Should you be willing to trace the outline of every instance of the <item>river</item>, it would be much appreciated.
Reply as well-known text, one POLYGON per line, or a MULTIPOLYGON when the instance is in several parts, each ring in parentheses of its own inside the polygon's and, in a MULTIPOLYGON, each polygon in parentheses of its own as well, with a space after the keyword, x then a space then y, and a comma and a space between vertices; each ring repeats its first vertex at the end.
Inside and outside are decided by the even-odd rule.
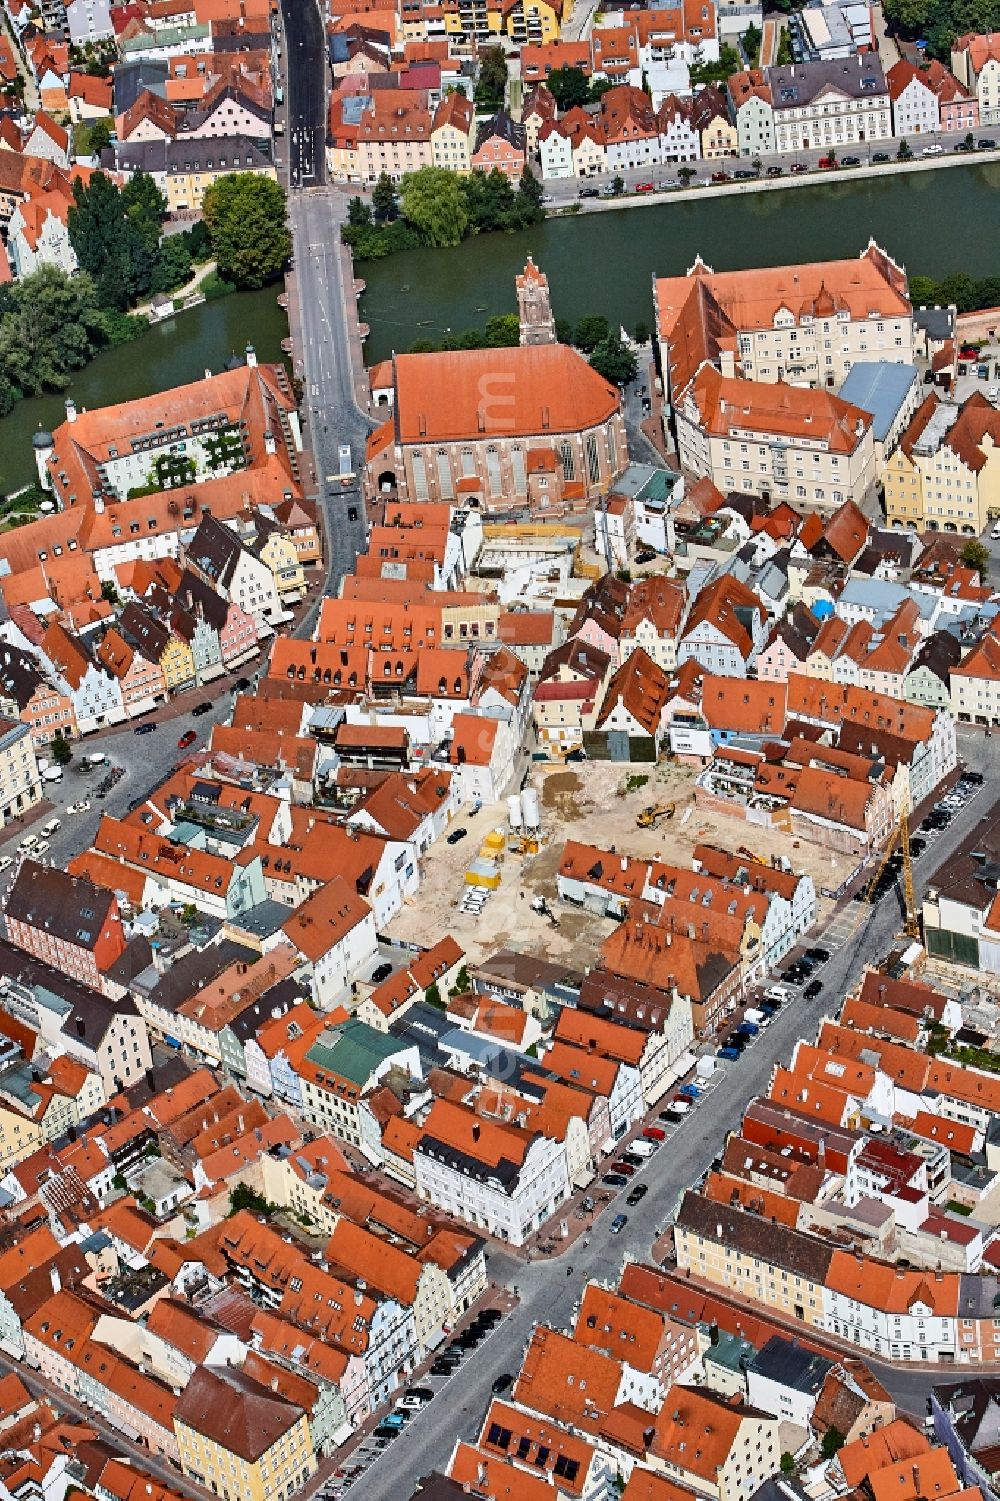
POLYGON ((414 341, 482 324, 491 314, 515 310, 514 278, 530 252, 549 278, 555 315, 570 320, 601 312, 630 331, 639 320, 652 324, 651 277, 685 272, 698 253, 718 271, 856 256, 872 236, 911 273, 938 278, 963 270, 976 277, 1000 274, 1000 162, 861 178, 781 191, 712 196, 553 219, 522 233, 473 237, 452 250, 419 249, 374 262, 358 262, 358 273, 368 284, 360 308, 372 331, 364 349, 368 364, 408 349, 414 341))
MULTIPOLYGON (((207 368, 218 373, 234 353, 242 358, 248 341, 254 343, 260 361, 281 360, 280 342, 288 333, 287 316, 277 303, 280 285, 256 292, 237 293, 205 303, 152 328, 141 339, 120 348, 104 351, 73 377, 69 389, 79 409, 93 408, 147 395, 200 378, 207 368)), ((40 426, 51 430, 65 419, 65 394, 54 394, 20 402, 0 423, 0 492, 7 492, 36 478, 31 439, 40 426)))

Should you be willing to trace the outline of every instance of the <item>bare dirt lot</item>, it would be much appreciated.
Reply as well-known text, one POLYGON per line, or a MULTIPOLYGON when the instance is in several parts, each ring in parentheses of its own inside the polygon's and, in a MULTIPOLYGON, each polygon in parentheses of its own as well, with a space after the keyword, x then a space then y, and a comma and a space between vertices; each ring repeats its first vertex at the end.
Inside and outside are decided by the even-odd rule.
POLYGON ((694 807, 694 771, 674 763, 649 768, 602 762, 585 762, 566 768, 533 767, 531 780, 541 794, 544 845, 538 854, 525 857, 508 853, 503 860, 501 883, 478 917, 458 910, 467 888, 463 874, 492 829, 506 830, 506 803, 484 807, 476 816, 460 814, 455 826, 468 829, 468 836, 455 846, 439 840, 423 859, 421 891, 390 925, 390 934, 426 944, 450 931, 474 962, 504 945, 563 960, 578 969, 593 963, 600 945, 614 924, 557 904, 556 875, 567 838, 642 858, 661 858, 689 869, 695 843, 708 842, 734 851, 742 847, 768 860, 773 855, 787 855, 795 869, 809 871, 817 887, 837 887, 854 863, 806 842, 694 807), (636 817, 644 807, 675 803, 675 816, 648 829, 637 828, 636 817), (558 926, 530 908, 531 898, 543 895, 554 910, 558 926))

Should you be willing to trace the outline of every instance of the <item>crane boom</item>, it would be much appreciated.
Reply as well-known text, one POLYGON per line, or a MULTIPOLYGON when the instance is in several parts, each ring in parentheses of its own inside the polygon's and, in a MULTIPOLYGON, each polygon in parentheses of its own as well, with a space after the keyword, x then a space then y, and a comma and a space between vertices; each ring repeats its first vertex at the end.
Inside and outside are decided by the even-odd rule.
POLYGON ((918 939, 920 935, 917 914, 909 833, 908 814, 905 808, 901 813, 890 835, 877 868, 865 892, 865 901, 871 904, 894 849, 899 841, 902 856, 905 917, 905 931, 910 937, 918 939))

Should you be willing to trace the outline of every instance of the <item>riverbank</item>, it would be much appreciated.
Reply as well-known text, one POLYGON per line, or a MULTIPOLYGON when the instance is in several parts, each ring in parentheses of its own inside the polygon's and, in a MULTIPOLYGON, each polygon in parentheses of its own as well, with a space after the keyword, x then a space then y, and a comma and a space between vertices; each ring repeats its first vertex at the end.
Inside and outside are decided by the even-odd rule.
MULTIPOLYGON (((546 208, 546 218, 575 218, 581 215, 623 208, 632 209, 672 201, 688 201, 780 191, 786 189, 816 188, 825 184, 869 178, 880 178, 900 174, 935 171, 947 168, 963 168, 1000 162, 1000 149, 995 150, 927 157, 916 156, 906 161, 891 160, 887 163, 863 163, 857 167, 814 170, 771 178, 762 174, 760 178, 716 184, 704 183, 696 187, 670 188, 643 194, 630 194, 619 197, 580 200, 546 208)), ((720 161, 718 169, 723 170, 730 164, 720 161)))
POLYGON ((130 345, 104 350, 72 376, 65 393, 50 393, 22 400, 0 422, 0 491, 8 493, 37 479, 31 440, 40 427, 52 430, 65 419, 65 396, 72 395, 79 411, 126 401, 202 378, 206 370, 220 371, 232 356, 243 360, 247 343, 253 344, 261 361, 282 361, 281 341, 288 336, 287 316, 276 301, 283 287, 278 283, 256 292, 237 292, 201 303, 197 307, 155 325, 130 345))
POLYGON ((434 340, 482 325, 492 315, 516 310, 514 280, 530 253, 549 278, 555 315, 570 322, 598 312, 628 331, 653 321, 652 277, 684 274, 699 254, 718 271, 856 257, 872 237, 911 273, 939 280, 959 271, 978 279, 997 273, 1000 225, 1000 153, 983 154, 942 172, 940 157, 886 167, 844 169, 789 178, 798 191, 793 199, 776 191, 783 179, 663 193, 625 200, 598 200, 601 212, 551 216, 528 232, 481 235, 448 250, 418 249, 378 262, 357 263, 357 274, 366 281, 360 315, 370 328, 364 359, 370 365, 425 338, 434 340), (976 235, 960 235, 957 225, 976 224, 976 235))

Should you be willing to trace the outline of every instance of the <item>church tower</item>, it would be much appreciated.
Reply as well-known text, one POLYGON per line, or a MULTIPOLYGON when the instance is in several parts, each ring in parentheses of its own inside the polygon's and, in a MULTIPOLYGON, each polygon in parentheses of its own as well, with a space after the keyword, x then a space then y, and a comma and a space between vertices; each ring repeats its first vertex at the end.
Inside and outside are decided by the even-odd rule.
POLYGON ((551 309, 547 277, 537 268, 529 255, 523 272, 516 277, 516 285, 520 331, 520 345, 531 346, 556 343, 555 324, 551 309))

